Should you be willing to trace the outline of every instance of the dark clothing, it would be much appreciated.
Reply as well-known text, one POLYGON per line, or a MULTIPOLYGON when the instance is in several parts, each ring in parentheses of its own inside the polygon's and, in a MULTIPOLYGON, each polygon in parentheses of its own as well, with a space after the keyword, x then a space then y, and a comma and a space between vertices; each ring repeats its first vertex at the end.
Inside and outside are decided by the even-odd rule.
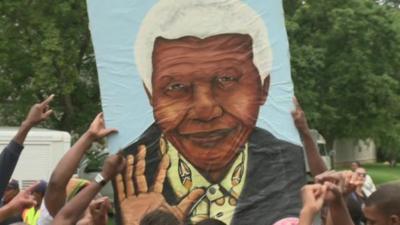
POLYGON ((346 200, 349 211, 350 214, 353 221, 354 225, 359 225, 366 224, 366 219, 363 214, 362 209, 362 207, 366 199, 365 195, 363 193, 363 196, 359 196, 356 192, 353 192, 348 195, 346 200))
POLYGON ((0 199, 2 199, 4 192, 13 173, 19 158, 20 154, 23 150, 23 146, 19 144, 12 140, 5 149, 1 152, 0 157, 0 199))
MULTIPOLYGON (((23 221, 20 213, 18 213, 16 214, 11 216, 4 220, 5 221, 0 222, 0 225, 9 225, 14 223, 21 222, 23 221)), ((4 205, 0 204, 0 208, 4 205)))
POLYGON ((2 222, 0 222, 0 225, 8 225, 20 222, 24 222, 23 221, 20 215, 16 215, 11 217, 10 217, 5 220, 2 222))
MULTIPOLYGON (((246 182, 239 198, 231 224, 232 225, 271 225, 275 222, 283 218, 290 217, 298 217, 302 205, 299 193, 302 186, 306 184, 306 177, 303 152, 301 147, 278 139, 267 131, 259 128, 255 128, 250 136, 248 142, 248 167, 246 177, 246 182)), ((159 146, 159 141, 161 132, 157 125, 153 125, 147 129, 137 142, 133 143, 124 150, 125 154, 135 154, 139 145, 145 145, 147 149, 146 162, 146 177, 149 185, 153 184, 157 170, 161 157, 159 146)), ((164 184, 163 194, 167 201, 170 205, 175 205, 179 202, 172 188, 167 179, 164 184)), ((119 211, 119 204, 117 203, 117 211, 119 211)))

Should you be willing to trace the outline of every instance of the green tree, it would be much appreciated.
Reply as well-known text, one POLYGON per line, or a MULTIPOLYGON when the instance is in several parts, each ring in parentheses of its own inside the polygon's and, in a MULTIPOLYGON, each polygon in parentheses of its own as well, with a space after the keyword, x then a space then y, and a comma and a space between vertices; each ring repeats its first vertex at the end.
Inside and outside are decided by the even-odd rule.
POLYGON ((94 56, 91 44, 85 1, 79 0, 53 1, 17 0, 13 1, 1 1, 0 7, 0 117, 2 125, 17 125, 22 120, 30 105, 53 93, 57 95, 52 105, 55 109, 55 117, 44 126, 59 129, 81 133, 100 109, 100 104, 98 85, 94 56))
POLYGON ((400 0, 378 0, 376 1, 380 4, 384 4, 392 7, 399 8, 400 10, 400 0))
POLYGON ((400 21, 399 10, 383 5, 371 0, 307 0, 298 5, 295 10, 291 9, 286 16, 291 53, 292 73, 295 85, 295 90, 308 116, 313 127, 317 128, 328 139, 328 143, 332 144, 335 138, 346 137, 362 138, 373 137, 381 147, 393 149, 393 146, 400 146, 399 130, 400 90, 400 21))

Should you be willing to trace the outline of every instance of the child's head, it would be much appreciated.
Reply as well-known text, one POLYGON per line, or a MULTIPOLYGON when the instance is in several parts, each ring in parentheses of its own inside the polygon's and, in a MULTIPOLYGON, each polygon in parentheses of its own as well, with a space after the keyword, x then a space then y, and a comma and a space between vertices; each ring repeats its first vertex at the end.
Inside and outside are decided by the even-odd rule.
POLYGON ((4 192, 3 199, 3 204, 6 204, 10 202, 19 192, 20 191, 18 182, 19 181, 12 179, 8 184, 4 192))
POLYGON ((175 215, 170 212, 165 211, 161 210, 158 209, 148 214, 140 221, 140 225, 182 225, 182 224, 175 216, 175 215))
POLYGON ((365 206, 363 208, 363 212, 367 220, 369 225, 400 225, 400 183, 391 183, 380 186, 376 192, 372 193, 365 202, 365 206))

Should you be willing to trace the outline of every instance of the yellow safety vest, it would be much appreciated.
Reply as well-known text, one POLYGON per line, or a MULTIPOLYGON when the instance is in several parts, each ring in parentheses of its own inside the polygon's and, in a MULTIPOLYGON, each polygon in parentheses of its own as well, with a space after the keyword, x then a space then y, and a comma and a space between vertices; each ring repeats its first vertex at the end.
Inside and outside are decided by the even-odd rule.
POLYGON ((38 220, 40 216, 40 209, 36 210, 35 207, 32 207, 29 209, 24 210, 22 216, 24 223, 28 224, 29 225, 37 225, 38 220))

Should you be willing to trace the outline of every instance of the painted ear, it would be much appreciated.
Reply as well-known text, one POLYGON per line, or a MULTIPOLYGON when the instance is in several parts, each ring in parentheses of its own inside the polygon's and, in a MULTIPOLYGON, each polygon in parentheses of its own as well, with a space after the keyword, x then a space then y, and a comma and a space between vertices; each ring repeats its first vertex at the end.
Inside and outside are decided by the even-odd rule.
POLYGON ((263 82, 262 89, 261 104, 259 105, 264 105, 267 99, 270 85, 270 75, 266 76, 268 77, 265 77, 263 82))

